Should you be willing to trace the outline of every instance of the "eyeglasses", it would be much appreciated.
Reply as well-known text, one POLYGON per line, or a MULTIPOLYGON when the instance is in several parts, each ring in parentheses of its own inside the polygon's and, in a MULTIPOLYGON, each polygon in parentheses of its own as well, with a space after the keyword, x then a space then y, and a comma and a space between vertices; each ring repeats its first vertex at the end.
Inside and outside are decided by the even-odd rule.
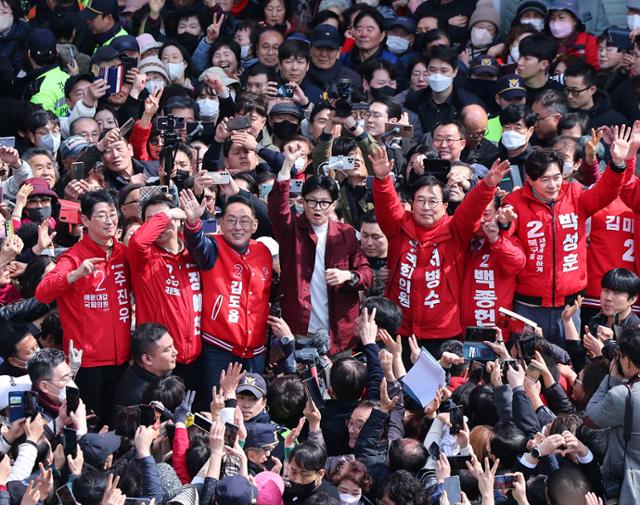
POLYGON ((225 224, 229 226, 231 228, 235 228, 238 224, 245 230, 250 228, 253 223, 253 219, 244 218, 239 220, 237 219, 225 219, 223 220, 225 224))
POLYGON ((126 202, 125 202, 121 205, 123 206, 131 204, 135 204, 139 203, 139 200, 135 199, 137 200, 133 200, 126 202))
POLYGON ((304 199, 304 201, 309 208, 314 209, 318 207, 322 210, 327 210, 333 202, 332 201, 322 200, 321 201, 310 199, 304 199))
POLYGON ((446 143, 447 144, 452 144, 463 139, 458 138, 449 138, 435 137, 432 142, 432 144, 437 144, 441 145, 446 143))
POLYGON ((414 202, 415 205, 419 207, 423 207, 427 206, 432 210, 438 207, 438 205, 443 202, 442 201, 437 199, 433 199, 417 198, 414 202))
POLYGON ((91 216, 91 218, 95 218, 96 220, 106 222, 106 221, 110 221, 117 222, 118 218, 117 214, 113 213, 109 214, 101 212, 102 213, 97 213, 91 216))
POLYGON ((539 117, 536 119, 536 123, 542 122, 543 121, 547 119, 553 115, 554 114, 550 114, 548 115, 543 117, 539 117))
POLYGON ((565 88, 565 94, 569 95, 574 97, 587 90, 591 88, 589 86, 582 89, 572 88, 565 88))

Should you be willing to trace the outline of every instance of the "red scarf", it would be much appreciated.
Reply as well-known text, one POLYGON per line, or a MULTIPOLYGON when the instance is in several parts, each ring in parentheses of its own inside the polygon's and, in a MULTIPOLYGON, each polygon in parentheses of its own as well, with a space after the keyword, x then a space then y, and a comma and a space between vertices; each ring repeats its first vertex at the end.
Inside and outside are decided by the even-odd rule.
POLYGON ((235 1, 234 4, 231 9, 231 12, 234 17, 237 17, 244 9, 247 5, 249 1, 250 0, 240 0, 236 5, 235 1))

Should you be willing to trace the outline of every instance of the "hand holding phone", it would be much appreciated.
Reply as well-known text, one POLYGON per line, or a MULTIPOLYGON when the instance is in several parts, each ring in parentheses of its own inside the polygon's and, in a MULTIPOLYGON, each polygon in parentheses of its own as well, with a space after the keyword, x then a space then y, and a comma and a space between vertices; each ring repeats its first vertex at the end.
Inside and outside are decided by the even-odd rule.
POLYGON ((238 426, 230 422, 225 422, 224 446, 234 447, 235 446, 239 428, 238 426))

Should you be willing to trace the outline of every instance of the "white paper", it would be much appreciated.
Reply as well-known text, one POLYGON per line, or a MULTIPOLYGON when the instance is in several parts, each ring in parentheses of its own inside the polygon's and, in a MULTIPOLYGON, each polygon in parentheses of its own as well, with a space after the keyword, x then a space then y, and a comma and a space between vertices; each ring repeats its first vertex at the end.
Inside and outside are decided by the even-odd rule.
POLYGON ((402 380, 405 385, 409 388, 417 400, 421 403, 422 407, 426 407, 435 397, 438 389, 446 384, 446 375, 444 370, 439 363, 426 349, 422 348, 418 359, 402 380))

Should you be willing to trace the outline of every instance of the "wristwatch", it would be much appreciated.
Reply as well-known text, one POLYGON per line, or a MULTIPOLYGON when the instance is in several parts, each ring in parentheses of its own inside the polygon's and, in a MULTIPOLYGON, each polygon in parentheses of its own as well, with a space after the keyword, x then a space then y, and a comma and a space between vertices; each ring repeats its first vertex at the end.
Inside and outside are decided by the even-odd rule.
POLYGON ((357 130, 358 126, 358 123, 356 122, 353 127, 347 127, 347 130, 352 133, 353 133, 357 130))
POLYGON ((351 272, 351 278, 348 282, 348 285, 351 287, 355 287, 358 283, 360 279, 360 278, 359 274, 355 272, 351 272))
POLYGON ((534 458, 538 460, 542 457, 538 448, 536 447, 535 447, 530 451, 530 455, 534 458))

